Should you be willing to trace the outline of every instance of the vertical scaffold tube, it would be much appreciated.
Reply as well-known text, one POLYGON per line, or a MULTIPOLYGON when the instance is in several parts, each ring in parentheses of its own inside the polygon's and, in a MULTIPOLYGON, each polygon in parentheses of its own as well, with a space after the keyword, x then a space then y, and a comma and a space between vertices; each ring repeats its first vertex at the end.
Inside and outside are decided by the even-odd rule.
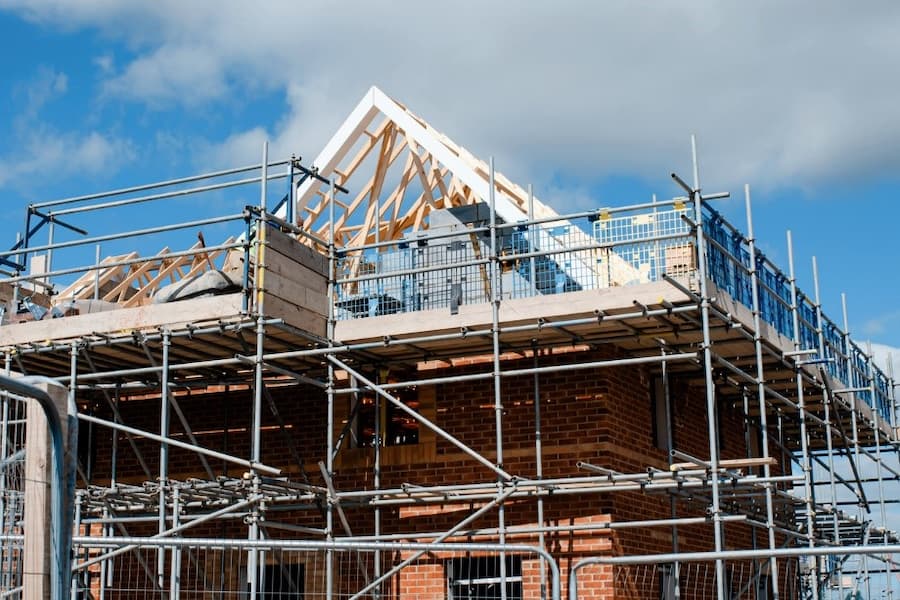
MULTIPOLYGON (((490 221, 491 267, 490 271, 491 283, 492 331, 493 355, 493 383, 496 441, 496 464, 499 469, 503 469, 503 454, 502 421, 503 413, 500 362, 500 315, 501 289, 496 214, 496 198, 494 161, 492 156, 489 162, 489 186, 490 221)), ((497 507, 498 515, 498 541, 501 545, 505 543, 505 521, 504 502, 499 502, 497 507)), ((506 556, 501 553, 499 567, 501 600, 506 600, 506 556)), ((498 499, 503 492, 504 478, 497 476, 498 499)))
MULTIPOLYGON (((845 383, 855 387, 855 380, 853 376, 853 366, 851 358, 851 344, 846 294, 842 292, 841 296, 843 323, 844 330, 842 334, 843 351, 846 358, 846 366, 845 383)), ((850 395, 849 401, 851 405, 851 424, 852 432, 853 456, 851 460, 855 461, 856 471, 860 473, 861 463, 861 454, 858 431, 857 398, 857 394, 854 390, 850 395)), ((858 494, 859 502, 858 506, 859 522, 864 524, 867 520, 865 514, 866 510, 862 495, 858 494)), ((868 554, 862 557, 861 566, 865 573, 865 580, 868 586, 868 554)), ((858 575, 857 582, 853 589, 858 588, 858 575)))
MULTIPOLYGON (((375 431, 373 471, 373 485, 375 490, 379 490, 381 486, 381 463, 382 455, 381 448, 384 435, 384 425, 382 417, 382 397, 375 393, 375 431)), ((374 533, 376 539, 380 539, 382 528, 381 508, 380 504, 376 504, 374 510, 374 533)), ((381 562, 382 553, 378 548, 374 553, 374 566, 373 570, 376 581, 382 575, 381 562)), ((374 599, 380 598, 382 587, 380 583, 373 592, 374 599)), ((376 383, 383 383, 380 373, 376 373, 376 383)))
MULTIPOLYGON (((710 311, 708 291, 706 255, 706 242, 704 233, 702 200, 700 188, 699 169, 697 158, 696 140, 693 135, 691 139, 693 172, 693 188, 691 193, 696 227, 697 258, 700 294, 701 323, 703 342, 703 358, 707 415, 708 441, 710 458, 711 500, 711 514, 713 522, 715 553, 720 553, 723 549, 723 530, 720 506, 718 436, 716 425, 716 398, 713 374, 710 326, 710 311)), ((717 600, 726 600, 725 589, 725 574, 724 561, 718 557, 715 564, 717 600)))
MULTIPOLYGON (((883 543, 888 544, 888 528, 882 464, 881 431, 881 419, 879 403, 876 395, 877 391, 874 375, 872 347, 870 341, 867 345, 866 373, 870 396, 873 402, 873 420, 875 439, 875 451, 876 473, 878 488, 881 523, 882 527, 883 543)), ((892 589, 893 585, 891 559, 884 562, 886 571, 887 597, 891 598, 893 594, 892 589)))
MULTIPOLYGON (((267 229, 266 218, 268 166, 268 142, 264 142, 261 178, 259 210, 256 231, 256 242, 257 246, 254 285, 256 292, 255 314, 256 318, 256 352, 254 366, 254 387, 251 435, 251 461, 255 464, 261 463, 261 427, 263 392, 263 362, 265 335, 264 302, 265 296, 266 246, 266 233, 267 229)), ((248 564, 247 571, 250 600, 256 600, 259 592, 259 551, 251 548, 248 552, 248 564)), ((250 540, 258 540, 260 535, 259 522, 260 517, 258 503, 254 503, 252 510, 248 535, 250 540)), ((259 479, 257 473, 251 470, 253 494, 259 494, 259 479)))
MULTIPOLYGON (((541 411, 540 373, 536 370, 533 377, 533 390, 535 421, 535 456, 536 464, 535 475, 537 480, 541 480, 543 476, 543 467, 541 411)), ((539 528, 539 547, 545 550, 544 515, 544 505, 543 496, 539 495, 537 501, 537 524, 539 528)), ((546 600, 547 592, 546 567, 541 560, 540 565, 540 600, 546 600)), ((536 340, 532 340, 533 365, 535 369, 539 369, 539 351, 536 340)))
MULTIPOLYGON (((10 432, 10 417, 9 413, 10 407, 10 399, 7 394, 3 394, 0 398, 0 460, 5 461, 10 453, 9 450, 12 446, 8 436, 10 432)), ((0 493, 0 531, 6 531, 6 494, 0 493)), ((12 357, 9 351, 4 354, 4 375, 9 376, 11 372, 11 365, 12 357)), ((9 577, 4 570, 0 575, 0 584, 6 589, 14 588, 9 577)), ((3 468, 0 472, 0 490, 7 490, 7 470, 3 468)))
MULTIPOLYGON (((747 221, 753 320, 756 370, 757 396, 759 412, 759 429, 762 440, 761 447, 762 458, 766 459, 763 465, 763 474, 766 479, 771 478, 771 467, 767 461, 770 457, 768 424, 761 326, 760 297, 755 239, 753 229, 752 208, 750 186, 745 184, 745 204, 747 221)), ((766 521, 768 539, 768 548, 773 551, 776 547, 772 483, 765 483, 766 521)), ((769 563, 772 586, 773 600, 779 600, 778 560, 771 556, 769 563)))
MULTIPOLYGON (((804 492, 804 501, 806 505, 806 520, 808 544, 811 548, 815 546, 815 521, 816 511, 811 480, 811 470, 806 419, 804 376, 802 370, 801 357, 806 355, 800 352, 808 349, 801 348, 801 337, 799 319, 799 307, 794 265, 792 237, 791 232, 787 231, 787 241, 791 298, 791 309, 793 329, 794 370, 796 383, 798 415, 800 428, 801 458, 800 466, 803 472, 804 492)), ((811 582, 814 599, 818 597, 820 567, 820 557, 815 557, 814 562, 815 566, 811 582)))
MULTIPOLYGON (((180 584, 181 546, 173 546, 171 550, 169 588, 169 596, 170 600, 174 600, 180 598, 180 584)), ((173 486, 172 495, 172 528, 176 528, 181 524, 179 519, 180 505, 180 500, 179 489, 173 486)))
MULTIPOLYGON (((329 217, 328 261, 329 267, 328 288, 328 304, 327 339, 329 345, 333 345, 335 321, 335 310, 334 306, 336 273, 335 222, 335 198, 336 188, 333 176, 330 180, 329 205, 329 217)), ((326 469, 329 477, 333 477, 334 461, 334 428, 335 372, 334 365, 328 360, 327 373, 327 385, 326 390, 327 398, 326 469)), ((334 558, 333 551, 329 549, 326 553, 326 600, 332 600, 334 580, 334 558)), ((333 529, 334 513, 333 502, 329 501, 326 507, 326 541, 333 541, 333 529)))
MULTIPOLYGON (((169 391, 168 387, 169 375, 169 358, 170 334, 168 330, 164 330, 162 334, 162 367, 160 379, 161 386, 160 395, 161 400, 160 425, 160 436, 169 438, 170 412, 169 391)), ((169 449, 168 444, 162 443, 160 447, 159 484, 158 533, 161 534, 167 530, 166 521, 167 494, 169 473, 168 469, 169 449)), ((165 589, 165 549, 161 547, 157 549, 157 584, 160 589, 165 589)))
MULTIPOLYGON (((831 405, 833 397, 829 386, 823 386, 823 399, 826 434, 826 446, 828 455, 829 487, 831 499, 832 529, 833 543, 839 543, 840 534, 837 489, 836 485, 833 446, 833 435, 831 419, 831 405)), ((827 359, 823 327, 823 317, 821 306, 817 259, 813 256, 812 263, 815 301, 816 327, 818 342, 818 359, 823 360, 827 359)), ((842 563, 838 560, 838 584, 839 596, 843 599, 842 563)))

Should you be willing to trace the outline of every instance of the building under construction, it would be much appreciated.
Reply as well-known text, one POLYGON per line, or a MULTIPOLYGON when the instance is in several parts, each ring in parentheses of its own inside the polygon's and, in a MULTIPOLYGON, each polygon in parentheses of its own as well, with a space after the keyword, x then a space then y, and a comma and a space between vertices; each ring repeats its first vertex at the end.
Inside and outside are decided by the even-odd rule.
MULTIPOLYGON (((72 546, 57 537, 42 563, 61 571, 59 598, 443 599, 602 598, 809 598, 890 597, 897 538, 888 526, 891 483, 899 479, 893 382, 849 336, 846 312, 838 321, 822 313, 814 262, 814 290, 797 289, 790 240, 788 265, 776 265, 760 252, 754 240, 749 190, 745 190, 747 227, 736 228, 715 209, 723 195, 701 192, 698 171, 674 179, 675 198, 561 215, 373 87, 314 161, 264 158, 259 165, 29 205, 23 235, 0 257, 3 310, 0 344, 7 376, 49 377, 67 390, 75 486, 71 494, 72 546)), ((46 457, 25 392, 17 387, 3 396, 0 434, 0 598, 28 596, 29 534, 46 514, 29 461, 46 457), (37 522, 25 517, 39 503, 37 522)))

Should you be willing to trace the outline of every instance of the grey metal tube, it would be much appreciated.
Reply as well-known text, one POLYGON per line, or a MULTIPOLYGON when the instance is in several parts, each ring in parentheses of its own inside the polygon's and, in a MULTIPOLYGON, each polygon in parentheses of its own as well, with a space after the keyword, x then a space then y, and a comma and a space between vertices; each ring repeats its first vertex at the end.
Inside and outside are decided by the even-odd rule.
MULTIPOLYGON (((496 227, 499 231, 519 227, 523 225, 538 225, 548 223, 556 223, 562 221, 570 221, 582 218, 594 218, 601 212, 612 214, 632 212, 649 208, 671 206, 682 203, 684 199, 666 199, 653 202, 630 205, 623 207, 608 208, 555 215, 551 217, 528 218, 527 220, 508 223, 498 223, 496 227)), ((351 251, 354 252, 396 245, 398 240, 388 240, 375 243, 364 244, 353 247, 351 251)), ((458 236, 458 233, 429 234, 415 239, 434 240, 458 236)), ((479 227, 465 230, 468 233, 480 233, 489 231, 489 227, 479 227)), ((626 242, 621 242, 614 245, 619 245, 626 242)), ((682 234, 675 237, 684 237, 682 234)))
MULTIPOLYGON (((846 378, 848 385, 853 385, 854 380, 852 376, 853 371, 856 367, 851 359, 851 349, 854 345, 850 337, 850 333, 846 297, 843 292, 841 295, 844 330, 842 338, 845 354, 848 358, 847 363, 847 373, 846 378)), ((853 458, 848 457, 849 460, 854 460, 858 473, 861 466, 859 436, 857 398, 856 390, 850 393, 851 415, 852 441, 854 451, 853 458)), ((859 505, 859 523, 867 521, 864 513, 870 511, 868 504, 861 501, 859 505)), ((868 560, 864 557, 862 564, 858 566, 857 574, 861 568, 865 570, 867 583, 869 582, 868 571, 868 560)), ((866 528, 864 539, 867 543, 869 530, 866 528)), ((861 487, 860 493, 864 492, 861 487)))
MULTIPOLYGON (((566 484, 575 484, 580 488, 582 484, 613 484, 627 482, 635 482, 640 486, 671 483, 685 485, 696 483, 707 485, 709 465, 704 462, 704 467, 674 471, 656 471, 622 474, 615 473, 591 476, 552 478, 533 480, 519 478, 515 480, 515 484, 520 491, 530 487, 539 488, 547 488, 554 493, 562 493, 566 484)), ((496 482, 486 482, 424 486, 406 485, 393 488, 383 488, 378 492, 371 490, 355 490, 337 493, 339 499, 367 498, 379 495, 407 495, 419 502, 424 500, 423 494, 434 494, 437 499, 447 502, 455 500, 466 500, 468 495, 454 497, 451 492, 482 490, 490 492, 496 488, 496 482)), ((798 475, 779 475, 768 478, 753 476, 736 477, 730 472, 724 476, 734 485, 763 484, 767 482, 798 483, 802 481, 802 477, 798 475)), ((579 463, 578 467, 590 469, 593 465, 579 463)))
POLYGON ((403 269, 393 270, 387 273, 377 273, 337 279, 335 283, 339 286, 347 284, 378 280, 386 278, 392 278, 438 271, 443 271, 474 266, 487 265, 491 262, 490 258, 472 260, 455 262, 451 265, 442 264, 431 266, 424 266, 417 268, 403 269))
MULTIPOLYGON (((801 467, 804 477, 804 490, 806 506, 807 535, 811 547, 815 545, 815 503, 811 481, 812 469, 809 458, 808 437, 806 421, 805 396, 802 378, 797 376, 797 391, 801 449, 802 458, 801 467)), ((791 292, 791 310, 793 325, 793 346, 795 353, 806 349, 800 347, 800 327, 798 317, 798 294, 794 269, 793 247, 791 231, 787 231, 787 239, 789 270, 789 280, 791 292)), ((813 579, 813 595, 818 598, 818 573, 821 564, 816 560, 816 575, 813 579)), ((794 358, 795 372, 799 373, 801 369, 799 358, 794 358)))
MULTIPOLYGON (((708 523, 708 519, 704 517, 682 517, 673 519, 661 519, 634 521, 535 527, 537 526, 508 526, 506 530, 508 535, 513 536, 539 534, 537 535, 593 531, 605 531, 642 528, 649 527, 671 527, 675 525, 702 525, 708 523)), ((340 541, 396 541, 414 538, 418 540, 429 538, 436 538, 447 532, 443 531, 433 531, 431 532, 412 532, 396 534, 385 534, 381 536, 366 536, 340 537, 340 541)), ((466 537, 493 536, 497 534, 499 528, 480 528, 474 529, 457 531, 452 537, 466 537)), ((751 522, 745 515, 723 515, 723 520, 727 522, 751 522)))
MULTIPOLYGON (((381 406, 382 398, 376 394, 375 399, 375 436, 373 470, 373 485, 375 492, 381 489, 382 463, 382 448, 385 424, 383 420, 381 406)), ((374 534, 379 539, 382 534, 382 510, 380 505, 376 504, 373 512, 374 522, 374 534)), ((381 550, 375 550, 374 557, 373 573, 376 580, 382 577, 381 550)), ((372 595, 377 599, 382 596, 382 587, 379 582, 372 595)), ((376 380, 380 385, 381 381, 380 374, 376 374, 376 380)), ((376 220, 376 231, 380 230, 380 222, 376 220)), ((376 501, 379 496, 375 496, 376 501)))
POLYGON ((281 475, 281 470, 276 468, 232 456, 224 453, 193 445, 171 438, 166 438, 152 433, 88 415, 80 413, 76 417, 83 421, 93 423, 149 439, 172 446, 188 450, 214 458, 230 462, 250 469, 275 475, 281 475))
MULTIPOLYGON (((67 511, 67 518, 74 520, 74 525, 78 528, 78 521, 73 519, 73 504, 75 498, 76 476, 78 469, 78 460, 77 451, 72 451, 78 447, 78 429, 76 395, 78 356, 79 351, 77 343, 73 342, 70 349, 70 383, 67 396, 67 438, 66 445, 68 452, 65 492, 65 497, 68 504, 67 511)), ((68 554, 68 561, 71 565, 71 542, 64 545, 64 549, 68 554)), ((66 535, 71 536, 71 529, 66 535)))
MULTIPOLYGON (((336 187, 333 175, 330 179, 330 185, 328 201, 329 221, 328 256, 328 266, 329 272, 327 288, 328 296, 328 317, 326 325, 326 335, 329 347, 333 345, 335 322, 336 280, 335 209, 336 187)), ((334 461, 334 430, 335 372, 334 365, 330 360, 327 364, 327 394, 326 470, 329 477, 333 477, 334 461)), ((332 551, 326 551, 326 600, 332 600, 334 584, 334 557, 332 551)), ((330 501, 326 507, 326 538, 327 542, 333 542, 334 532, 334 507, 330 501)))
MULTIPOLYGON (((378 549, 389 552, 403 551, 470 552, 496 553, 504 550, 508 553, 528 553, 537 555, 547 562, 551 571, 553 600, 560 600, 560 571, 555 559, 546 551, 537 547, 525 545, 507 545, 502 548, 495 544, 449 543, 393 543, 359 542, 287 540, 229 540, 218 538, 169 538, 153 539, 134 537, 111 537, 103 539, 102 544, 174 547, 206 546, 245 549, 252 548, 265 549, 345 551, 374 550, 378 549)), ((77 544, 92 547, 98 547, 98 539, 85 536, 77 536, 73 539, 77 544)))
MULTIPOLYGON (((587 369, 612 368, 631 365, 650 364, 658 364, 673 361, 697 361, 697 353, 678 353, 659 356, 638 357, 625 359, 613 359, 602 361, 561 365, 549 365, 541 367, 532 367, 501 371, 501 377, 516 377, 541 373, 563 372, 587 369)), ((472 381, 489 379, 493 377, 493 372, 467 374, 407 381, 400 383, 379 385, 384 390, 396 389, 416 385, 436 385, 446 383, 472 381)), ((336 394, 345 394, 358 392, 360 388, 342 388, 335 391, 336 394)))
POLYGON ((113 267, 152 262, 156 260, 168 259, 220 251, 243 247, 243 243, 236 242, 224 244, 197 249, 168 253, 162 257, 156 256, 150 256, 99 264, 62 269, 34 275, 26 275, 7 278, 2 281, 6 283, 15 283, 23 281, 28 281, 84 272, 96 271, 113 267))
MULTIPOLYGON (((85 569, 99 562, 108 560, 114 557, 139 547, 148 545, 161 549, 165 546, 153 543, 154 542, 179 533, 197 525, 213 520, 229 513, 236 512, 259 501, 259 497, 252 497, 245 500, 234 503, 208 514, 204 515, 162 531, 150 538, 133 538, 142 541, 129 543, 112 551, 89 559, 72 567, 72 572, 85 569)), ((109 538, 103 537, 104 545, 110 545, 109 538)), ((96 542, 96 538, 89 537, 87 539, 96 542)), ((81 541, 79 545, 89 545, 81 541)))
POLYGON ((376 384, 345 363, 329 354, 328 360, 335 365, 351 374, 361 381, 371 389, 389 401, 395 406, 419 421, 423 425, 441 436, 471 457, 501 477, 505 480, 512 480, 512 476, 501 468, 496 466, 472 449, 419 413, 410 408, 376 384))
MULTIPOLYGON (((338 352, 346 352, 376 348, 393 345, 400 345, 475 337, 486 337, 491 335, 490 329, 458 331, 454 333, 381 340, 374 342, 336 345, 320 348, 272 353, 262 356, 265 361, 325 355, 338 352)), ((531 324, 503 328, 503 332, 539 331, 545 328, 591 323, 596 322, 598 317, 551 322, 538 321, 531 324)), ((637 317, 693 312, 697 308, 692 306, 683 306, 672 308, 602 316, 603 321, 616 321, 637 317)), ((222 359, 184 363, 170 366, 170 371, 232 365, 242 361, 246 362, 247 358, 236 354, 236 358, 222 359)), ((87 380, 158 372, 159 367, 141 367, 136 369, 126 369, 81 375, 80 379, 87 380)), ((195 329, 189 331, 171 332, 172 337, 182 337, 217 332, 223 330, 233 330, 246 329, 256 324, 238 323, 237 324, 195 329)), ((35 347, 25 346, 16 348, 19 353, 26 354, 50 352, 58 349, 59 345, 35 347)), ((133 337, 129 335, 118 338, 92 342, 104 345, 120 343, 133 344, 133 337)), ((148 341, 160 339, 160 334, 148 334, 143 337, 148 341)), ((277 323, 278 319, 268 319, 267 324, 277 323)), ((667 355, 673 358, 686 355, 667 355)), ((391 384, 386 384, 384 389, 390 389, 391 384)), ((58 378, 60 382, 68 378, 58 378)), ((431 380, 439 383, 439 378, 431 380)))
POLYGON ((325 389, 327 385, 320 381, 303 375, 294 371, 270 363, 263 360, 258 360, 254 357, 242 355, 234 355, 238 361, 254 365, 258 363, 262 365, 264 369, 272 372, 290 377, 302 383, 308 384, 321 389, 325 389))
MULTIPOLYGON (((826 442, 828 462, 828 482, 832 505, 837 506, 838 498, 835 478, 831 415, 831 405, 834 396, 826 386, 823 398, 826 434, 826 442)), ((820 360, 826 357, 824 334, 822 327, 822 315, 817 260, 813 255, 812 264, 817 324, 816 330, 818 342, 818 353, 820 360)), ((832 534, 836 543, 840 540, 840 528, 838 511, 832 510, 832 534)), ((843 598, 842 563, 838 566, 838 579, 839 595, 843 598)))
MULTIPOLYGON (((262 177, 252 177, 227 182, 196 187, 133 198, 61 210, 51 213, 54 217, 68 214, 81 213, 109 208, 114 208, 159 200, 184 196, 215 190, 241 186, 261 182, 262 177)), ((287 176, 283 173, 267 176, 268 180, 280 179, 287 176)))
POLYGON ((890 425, 892 430, 896 430, 897 424, 897 409, 895 391, 896 385, 894 379, 893 358, 892 353, 889 352, 887 356, 887 372, 888 382, 889 400, 891 409, 890 416, 890 425))
MULTIPOLYGON (((472 330, 467 329, 447 334, 437 334, 400 338, 388 338, 373 342, 335 345, 324 348, 317 348, 306 350, 272 353, 265 356, 265 360, 272 360, 329 354, 340 351, 363 350, 394 345, 417 344, 427 342, 450 340, 469 337, 486 337, 492 334, 490 329, 482 329, 472 330)), ((539 319, 533 323, 522 325, 502 327, 504 333, 513 332, 538 331, 542 329, 573 325, 597 323, 598 321, 611 322, 626 320, 630 318, 672 314, 679 314, 697 311, 695 306, 681 306, 676 307, 644 311, 640 311, 611 315, 598 315, 591 317, 546 322, 539 319)))
MULTIPOLYGON (((262 357, 265 339, 264 315, 266 252, 267 225, 261 217, 265 214, 267 202, 268 158, 268 141, 264 141, 262 148, 260 199, 259 204, 260 214, 256 222, 256 257, 254 281, 256 322, 256 350, 254 370, 253 403, 251 430, 251 461, 258 464, 261 460, 261 420, 262 416, 263 376, 262 357)), ((250 600, 256 600, 259 592, 259 552, 251 548, 248 552, 248 561, 247 572, 250 600)), ((254 505, 249 524, 248 536, 250 540, 258 540, 260 535, 259 523, 260 517, 258 506, 254 505)), ((259 479, 256 473, 252 472, 252 487, 254 495, 259 493, 259 479)))
MULTIPOLYGON (((539 480, 543 478, 543 467, 541 411, 540 373, 535 373, 533 379, 533 389, 535 424, 535 458, 536 462, 535 477, 539 480)), ((538 541, 540 547, 545 549, 546 545, 544 528, 544 496, 539 496, 537 500, 537 521, 540 527, 538 541)), ((546 573, 542 563, 540 570, 540 596, 542 600, 546 598, 546 573)), ((539 368, 539 353, 536 343, 532 343, 533 363, 535 368, 539 368)), ((531 192, 529 185, 529 197, 531 192)), ((532 260, 532 270, 534 265, 532 260)))
MULTIPOLYGON (((670 480, 647 483, 641 482, 586 486, 574 488, 552 488, 545 485, 539 488, 524 490, 521 484, 511 498, 535 498, 541 496, 552 497, 634 491, 642 492, 695 489, 702 490, 709 487, 710 482, 706 480, 691 480, 685 481, 670 480)), ((375 504, 401 506, 413 504, 442 504, 472 501, 488 501, 496 497, 496 491, 492 488, 481 493, 471 493, 459 497, 451 495, 443 496, 439 495, 407 497, 403 496, 393 499, 384 498, 377 501, 370 501, 364 504, 371 506, 375 504)), ((801 478, 792 476, 774 476, 766 480, 761 478, 754 482, 759 484, 772 483, 783 483, 798 484, 802 482, 801 478)), ((721 480, 723 484, 731 485, 734 479, 730 477, 721 480)))
MULTIPOLYGON (((120 195, 164 187, 235 174, 259 169, 262 165, 251 165, 245 167, 235 168, 214 172, 136 186, 87 195, 78 196, 32 204, 30 208, 37 209, 55 206, 120 195)), ((270 166, 285 164, 290 161, 280 161, 270 166)))
MULTIPOLYGON (((170 341, 167 331, 164 330, 162 344, 162 360, 160 376, 161 387, 160 400, 161 407, 160 414, 160 437, 169 439, 170 415, 170 407, 168 382, 169 378, 169 372, 168 368, 170 341)), ((168 484, 168 466, 169 446, 164 443, 160 445, 159 464, 159 482, 158 533, 162 534, 166 529, 166 510, 167 506, 166 495, 168 484)), ((165 552, 162 548, 157 550, 157 583, 161 590, 164 586, 165 558, 165 552)))
MULTIPOLYGON (((530 250, 537 249, 537 244, 534 225, 534 197, 532 184, 528 184, 527 190, 528 194, 528 218, 529 222, 528 227, 530 250)), ((537 289, 536 264, 535 257, 531 257, 529 261, 529 265, 530 281, 533 288, 537 289)))
MULTIPOLYGON (((118 377, 160 373, 162 369, 161 365, 151 367, 142 367, 130 369, 123 369, 97 373, 82 374, 78 376, 80 381, 89 380, 109 379, 118 377)), ((233 365, 242 363, 242 360, 235 358, 227 359, 216 359, 169 366, 169 371, 192 370, 213 367, 233 365)), ((63 382, 68 381, 69 377, 59 377, 58 381, 63 382)))
MULTIPOLYGON (((466 525, 476 520, 488 512, 495 507, 499 508, 502 504, 503 500, 510 495, 514 488, 512 488, 504 493, 502 493, 480 508, 469 515, 449 530, 439 536, 434 543, 438 544, 451 537, 466 525)), ((422 549, 398 563, 397 564, 351 596, 349 600, 358 600, 369 591, 378 586, 403 568, 416 560, 427 552, 428 550, 422 549)), ((500 542, 500 555, 504 556, 503 546, 503 542, 500 542)), ((505 580, 505 574, 501 571, 501 580, 505 580)))
MULTIPOLYGON (((490 232, 490 283, 492 326, 492 370, 495 422, 495 445, 496 465, 499 471, 503 471, 503 410, 501 390, 500 339, 500 320, 499 313, 502 293, 500 275, 496 212, 494 158, 489 158, 489 200, 490 218, 489 222, 490 232)), ((498 540, 501 545, 505 543, 505 512, 502 497, 504 477, 498 474, 497 484, 498 488, 497 516, 498 520, 498 540)), ((499 572, 501 582, 506 580, 506 567, 505 554, 500 553, 499 572)), ((506 585, 500 586, 501 600, 506 600, 506 585)))
MULTIPOLYGON (((77 494, 74 503, 73 530, 76 531, 80 531, 82 525, 81 516, 81 511, 83 498, 82 494, 77 494)), ((70 598, 78 598, 77 594, 79 587, 78 577, 72 576, 70 583, 70 598)), ((73 560, 77 559, 77 551, 73 549, 73 560)))
MULTIPOLYGON (((576 246, 570 246, 560 249, 539 250, 528 252, 523 252, 496 258, 500 262, 507 262, 553 255, 578 253, 582 251, 612 249, 618 246, 631 246, 638 243, 688 238, 687 234, 680 233, 659 236, 631 239, 622 242, 585 244, 576 246)), ((376 273, 338 279, 336 283, 340 285, 344 284, 398 277, 472 266, 487 265, 492 259, 474 259, 420 268, 392 270, 386 273, 376 273)), ((466 229, 466 234, 475 231, 466 229)), ((445 234, 440 237, 449 237, 445 234)), ((424 241, 429 238, 420 238, 424 241)))
MULTIPOLYGON (((170 567, 169 598, 173 599, 180 598, 180 593, 181 549, 179 546, 171 549, 170 567)), ((180 498, 179 490, 176 486, 172 491, 172 518, 173 526, 178 526, 180 522, 179 518, 180 508, 179 504, 180 498)))
MULTIPOLYGON (((873 401, 873 412, 876 453, 875 457, 881 521, 884 532, 883 539, 884 543, 888 543, 886 532, 888 527, 882 468, 881 438, 882 434, 880 427, 880 409, 877 404, 873 365, 873 360, 871 342, 867 343, 866 368, 871 397, 873 401)), ((887 594, 888 598, 893 598, 893 586, 891 581, 888 585, 887 594)), ((891 562, 887 561, 886 567, 889 583, 891 580, 891 562)))
POLYGON ((765 558, 786 558, 808 556, 868 555, 881 554, 889 555, 900 552, 900 545, 865 545, 826 547, 820 546, 812 548, 806 547, 782 548, 771 550, 739 550, 712 552, 691 552, 672 554, 643 555, 622 557, 594 557, 581 560, 569 570, 568 600, 578 600, 577 591, 577 573, 584 567, 595 564, 614 565, 638 565, 671 562, 676 560, 684 562, 699 562, 717 560, 741 560, 765 558))
MULTIPOLYGON (((703 342, 703 362, 705 377, 708 441, 710 457, 710 470, 712 474, 712 498, 711 511, 714 524, 714 543, 716 552, 721 552, 723 548, 723 529, 721 520, 718 473, 718 434, 716 426, 716 402, 712 363, 710 325, 710 304, 707 287, 706 242, 704 234, 702 204, 695 137, 691 136, 693 172, 693 188, 691 192, 695 215, 698 264, 700 287, 700 306, 703 342)), ((717 599, 725 600, 724 581, 725 573, 723 561, 719 559, 716 562, 716 577, 717 599)))
MULTIPOLYGON (((756 378, 748 374, 727 360, 715 353, 713 353, 714 360, 723 366, 734 375, 748 382, 753 383, 757 382, 756 378)), ((762 385, 765 393, 789 407, 799 410, 799 405, 780 393, 766 385, 762 385)), ((812 414, 808 413, 805 415, 808 419, 824 426, 826 421, 812 414)))
POLYGON ((77 239, 64 242, 52 243, 42 246, 33 246, 26 249, 11 250, 0 252, 0 257, 6 257, 23 253, 55 250, 91 244, 118 239, 136 237, 212 224, 243 219, 244 213, 223 216, 187 222, 120 233, 77 239))

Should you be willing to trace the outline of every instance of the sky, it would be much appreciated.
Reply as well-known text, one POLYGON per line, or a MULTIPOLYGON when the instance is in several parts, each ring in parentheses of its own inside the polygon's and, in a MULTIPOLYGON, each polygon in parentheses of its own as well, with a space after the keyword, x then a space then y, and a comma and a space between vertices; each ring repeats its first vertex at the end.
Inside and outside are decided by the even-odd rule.
POLYGON ((12 246, 30 203, 258 162, 263 141, 270 141, 272 158, 314 157, 371 85, 376 85, 479 157, 495 156, 497 168, 519 184, 533 183, 537 196, 560 212, 635 203, 682 194, 669 177, 672 170, 690 180, 690 135, 697 137, 703 191, 731 191, 732 199, 715 202, 731 221, 745 231, 743 184, 751 184, 756 235, 761 251, 787 269, 786 229, 792 230, 798 284, 812 295, 811 257, 818 260, 823 307, 840 324, 842 292, 847 294, 850 328, 857 341, 870 340, 882 365, 891 353, 900 373, 900 278, 897 265, 900 177, 900 3, 874 0, 862 6, 838 1, 676 2, 531 2, 458 0, 450 11, 446 3, 349 1, 240 3, 230 1, 0 0, 0 228, 0 242, 12 246))
POLYGON ((263 140, 270 140, 272 157, 314 157, 370 85, 376 85, 480 157, 494 156, 499 170, 521 184, 533 183, 538 196, 561 212, 647 201, 653 192, 664 198, 680 194, 668 173, 690 174, 690 135, 697 135, 703 190, 733 194, 717 205, 733 222, 744 230, 743 183, 752 185, 756 234, 761 250, 787 268, 786 229, 792 229, 799 286, 812 293, 811 258, 818 257, 823 306, 832 319, 841 322, 840 294, 847 293, 851 331, 859 341, 871 340, 880 357, 900 346, 900 286, 895 268, 900 155, 900 83, 893 75, 900 66, 900 5, 871 1, 863 11, 841 2, 563 2, 559 3, 459 2, 455 10, 413 2, 268 2, 260 8, 239 2, 0 0, 0 31, 6 51, 0 54, 0 236, 13 244, 28 203, 258 162, 263 140))

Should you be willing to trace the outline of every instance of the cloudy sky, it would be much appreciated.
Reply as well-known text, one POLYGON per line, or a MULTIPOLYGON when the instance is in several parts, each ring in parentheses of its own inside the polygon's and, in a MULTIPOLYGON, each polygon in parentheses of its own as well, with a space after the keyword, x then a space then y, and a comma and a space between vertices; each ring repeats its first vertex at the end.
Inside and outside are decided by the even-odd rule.
MULTIPOLYGON (((374 83, 478 156, 494 155, 499 169, 520 183, 533 183, 539 196, 560 210, 643 202, 654 192, 665 198, 680 193, 667 176, 672 170, 689 173, 689 135, 698 135, 704 190, 741 193, 743 182, 753 185, 757 236, 766 254, 786 266, 785 229, 793 230, 800 285, 811 291, 810 260, 818 256, 825 309, 840 322, 840 292, 848 293, 851 329, 859 340, 871 339, 882 350, 900 346, 896 237, 900 156, 900 35, 900 4, 867 2, 865 12, 841 2, 479 2, 459 1, 453 11, 419 2, 266 2, 263 8, 229 1, 0 0, 0 30, 5 50, 0 57, 0 187, 4 197, 0 235, 13 242, 26 203, 257 161, 262 140, 271 140, 273 156, 314 156, 368 87, 374 83)), ((745 225, 741 200, 729 200, 719 206, 739 227, 745 225)))
POLYGON ((753 185, 756 234, 763 252, 786 267, 785 229, 793 230, 799 284, 811 293, 811 258, 818 257, 824 309, 841 323, 840 293, 847 293, 851 328, 858 341, 870 340, 883 362, 890 351, 900 362, 900 280, 897 245, 900 216, 900 4, 884 0, 856 5, 838 1, 532 2, 458 0, 451 4, 413 1, 263 2, 156 0, 0 0, 0 194, 0 238, 13 243, 27 203, 258 162, 262 140, 271 140, 273 157, 314 156, 369 87, 375 84, 478 156, 494 155, 499 169, 521 184, 533 183, 539 196, 560 211, 647 201, 654 192, 665 198, 680 194, 667 175, 672 171, 690 174, 690 134, 698 136, 704 190, 732 192, 736 199, 720 202, 720 209, 743 229, 742 185, 753 185))

